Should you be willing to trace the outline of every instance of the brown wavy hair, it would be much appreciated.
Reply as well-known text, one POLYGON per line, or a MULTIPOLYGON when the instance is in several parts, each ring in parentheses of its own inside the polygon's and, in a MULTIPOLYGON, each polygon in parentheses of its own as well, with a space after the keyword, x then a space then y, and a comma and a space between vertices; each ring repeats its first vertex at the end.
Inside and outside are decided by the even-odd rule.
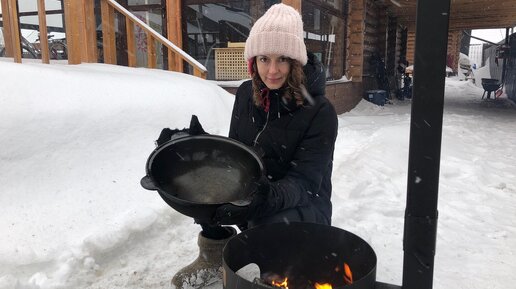
MULTIPOLYGON (((284 89, 284 93, 283 97, 288 101, 295 99, 297 107, 303 105, 305 99, 302 92, 302 88, 305 84, 305 77, 303 67, 300 62, 294 59, 288 58, 290 66, 290 71, 287 77, 287 79, 283 87, 284 89)), ((253 60, 253 64, 252 66, 253 70, 252 74, 253 100, 255 105, 259 107, 263 105, 262 102, 262 90, 265 86, 258 73, 256 62, 256 56, 253 60)))

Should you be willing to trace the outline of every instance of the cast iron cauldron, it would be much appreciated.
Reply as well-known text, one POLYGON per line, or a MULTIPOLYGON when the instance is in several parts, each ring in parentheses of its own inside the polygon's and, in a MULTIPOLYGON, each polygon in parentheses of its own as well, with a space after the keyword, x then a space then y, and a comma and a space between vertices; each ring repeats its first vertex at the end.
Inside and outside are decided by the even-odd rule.
POLYGON ((146 176, 142 178, 141 184, 145 189, 157 191, 166 203, 180 213, 194 218, 199 222, 210 220, 218 207, 224 204, 231 203, 237 205, 248 205, 250 194, 255 190, 257 181, 263 173, 263 164, 261 159, 252 149, 237 141, 226 137, 214 135, 197 135, 180 137, 169 141, 156 148, 149 156, 146 165, 146 176))
POLYGON ((330 283, 334 289, 375 289, 377 257, 371 246, 365 241, 352 233, 339 228, 321 224, 294 222, 289 223, 275 223, 258 226, 244 231, 230 239, 223 250, 223 266, 224 274, 223 289, 268 289, 273 288, 257 281, 249 276, 243 277, 236 272, 250 264, 255 264, 259 267, 258 280, 268 280, 267 276, 276 275, 288 278, 289 289, 314 288, 313 283, 330 283), (352 280, 351 284, 344 282, 342 266, 344 263, 348 264, 352 274, 352 280))

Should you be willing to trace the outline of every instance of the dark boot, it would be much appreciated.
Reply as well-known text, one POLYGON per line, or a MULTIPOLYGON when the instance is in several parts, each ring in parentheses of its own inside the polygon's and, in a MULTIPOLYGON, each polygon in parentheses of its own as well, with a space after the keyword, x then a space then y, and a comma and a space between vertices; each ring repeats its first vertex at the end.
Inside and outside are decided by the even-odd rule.
POLYGON ((194 289, 201 288, 214 283, 222 279, 222 254, 223 248, 229 239, 236 234, 236 230, 231 227, 227 227, 233 233, 228 237, 221 240, 206 238, 201 231, 198 237, 199 255, 196 260, 189 265, 183 268, 176 273, 172 279, 172 284, 178 289, 194 289))

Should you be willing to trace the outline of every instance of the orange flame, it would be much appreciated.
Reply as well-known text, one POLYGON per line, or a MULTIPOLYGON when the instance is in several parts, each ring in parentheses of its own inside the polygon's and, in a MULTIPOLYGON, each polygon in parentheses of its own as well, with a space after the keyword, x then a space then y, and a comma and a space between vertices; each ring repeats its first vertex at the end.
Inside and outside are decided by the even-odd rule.
POLYGON ((351 284, 353 283, 353 279, 351 270, 348 264, 346 263, 344 263, 344 270, 345 276, 344 274, 344 279, 346 283, 347 284, 351 284))
POLYGON ((278 287, 288 289, 288 277, 285 277, 285 279, 283 281, 279 282, 272 280, 272 285, 278 287))
MULTIPOLYGON (((352 284, 353 283, 353 279, 352 272, 349 265, 348 264, 344 262, 344 263, 343 267, 344 271, 343 277, 346 285, 352 284)), ((288 289, 288 277, 285 277, 282 281, 278 281, 272 280, 271 283, 273 286, 281 288, 288 289)), ((316 282, 314 285, 315 289, 332 289, 332 285, 328 283, 325 283, 321 284, 316 282)), ((334 271, 339 272, 341 270, 338 266, 334 271)))
POLYGON ((327 283, 322 284, 316 283, 315 284, 315 289, 332 289, 332 285, 327 283))

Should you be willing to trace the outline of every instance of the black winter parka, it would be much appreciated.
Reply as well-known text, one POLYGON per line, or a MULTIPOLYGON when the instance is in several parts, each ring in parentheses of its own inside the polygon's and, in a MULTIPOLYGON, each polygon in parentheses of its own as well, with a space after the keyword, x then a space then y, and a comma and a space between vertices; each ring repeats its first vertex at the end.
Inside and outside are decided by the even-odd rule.
POLYGON ((311 216, 304 221, 331 224, 332 205, 330 200, 332 188, 331 181, 334 146, 337 134, 337 118, 334 106, 325 98, 325 77, 323 67, 313 54, 309 54, 308 64, 304 66, 306 81, 306 87, 313 100, 305 102, 303 106, 296 106, 295 102, 286 103, 282 97, 282 90, 271 90, 269 94, 270 104, 268 113, 262 107, 258 107, 253 103, 252 81, 246 81, 238 88, 235 99, 230 127, 229 137, 237 140, 262 152, 266 174, 271 182, 272 197, 269 196, 267 209, 264 215, 273 215, 284 210, 295 208, 299 210, 301 215, 311 216))

